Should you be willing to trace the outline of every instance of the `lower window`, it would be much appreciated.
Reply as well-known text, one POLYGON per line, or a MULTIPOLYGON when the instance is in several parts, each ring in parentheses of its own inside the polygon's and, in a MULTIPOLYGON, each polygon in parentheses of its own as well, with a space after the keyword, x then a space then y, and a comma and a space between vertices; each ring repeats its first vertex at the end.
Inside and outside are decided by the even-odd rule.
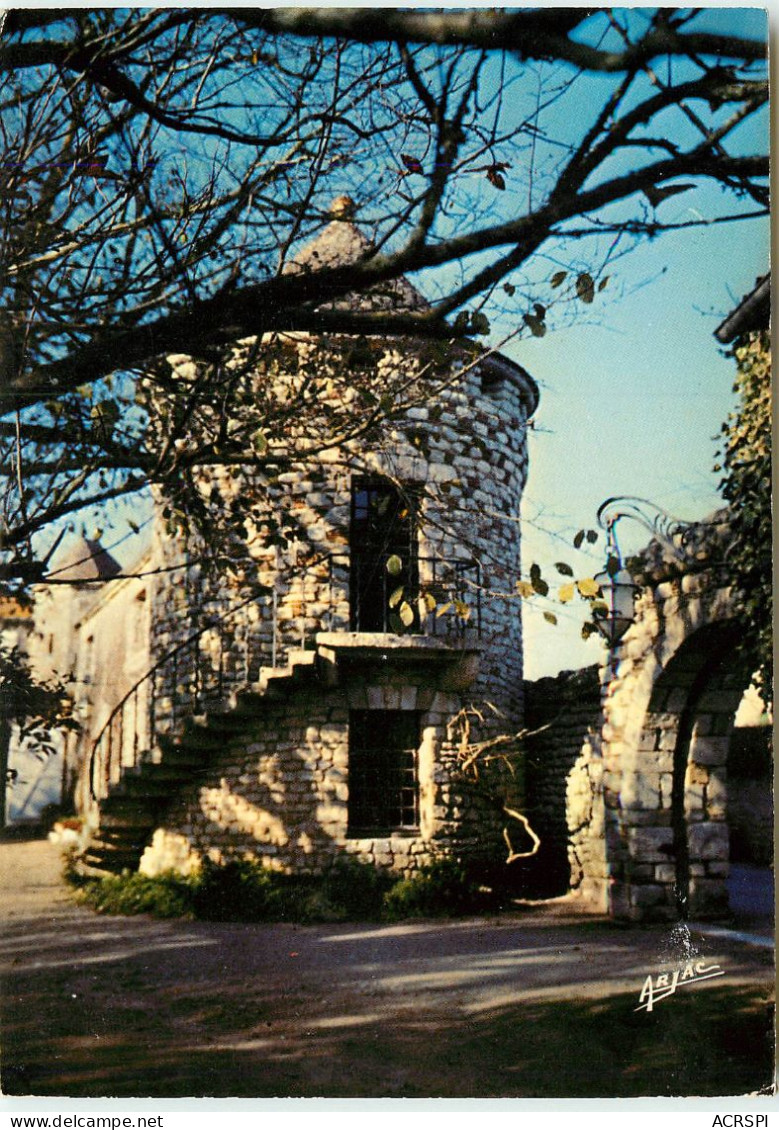
POLYGON ((380 834, 417 829, 419 824, 419 801, 417 754, 420 736, 419 715, 414 711, 351 711, 349 729, 349 784, 348 829, 350 835, 380 834))

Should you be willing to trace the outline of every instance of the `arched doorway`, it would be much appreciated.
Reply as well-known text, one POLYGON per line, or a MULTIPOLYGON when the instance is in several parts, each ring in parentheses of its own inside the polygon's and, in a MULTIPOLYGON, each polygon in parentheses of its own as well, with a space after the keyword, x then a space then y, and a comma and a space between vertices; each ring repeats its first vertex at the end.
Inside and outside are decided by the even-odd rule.
MULTIPOLYGON (((737 633, 731 621, 705 625, 688 635, 661 668, 655 671, 645 710, 631 743, 604 742, 604 757, 610 769, 605 781, 607 852, 610 876, 610 913, 636 920, 720 916, 728 910, 727 882, 729 858, 729 838, 727 818, 727 764, 729 741, 736 710, 749 679, 749 668, 737 650, 737 633)), ((614 733, 613 719, 626 709, 635 716, 640 710, 640 702, 625 703, 617 693, 606 703, 604 733, 614 733)), ((656 662, 657 648, 650 653, 656 662)))
MULTIPOLYGON (((647 585, 637 607, 636 621, 614 658, 605 689, 600 731, 600 813, 603 841, 601 889, 604 903, 613 917, 635 921, 722 917, 729 913, 730 838, 728 804, 728 761, 736 712, 751 678, 752 661, 740 645, 741 636, 730 593, 715 570, 700 569, 647 585)), ((597 834, 598 810, 594 805, 588 834, 597 834)), ((590 778, 598 780, 590 764, 590 778)))

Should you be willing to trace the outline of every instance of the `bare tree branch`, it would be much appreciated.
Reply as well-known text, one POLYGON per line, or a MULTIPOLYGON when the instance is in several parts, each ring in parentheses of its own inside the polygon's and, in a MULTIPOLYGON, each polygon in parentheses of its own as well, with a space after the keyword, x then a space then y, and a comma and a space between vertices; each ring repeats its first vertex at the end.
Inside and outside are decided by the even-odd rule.
POLYGON ((178 509, 213 520, 194 486, 199 467, 247 462, 259 468, 294 456, 293 421, 311 448, 369 431, 420 391, 398 381, 377 396, 371 373, 358 365, 340 375, 344 407, 352 394, 358 404, 322 422, 315 410, 322 385, 315 365, 289 404, 273 401, 271 374, 288 333, 375 344, 406 338, 467 350, 504 310, 522 329, 559 297, 547 278, 546 264, 570 258, 575 240, 594 275, 614 253, 597 248, 598 235, 623 236, 620 246, 691 227, 754 218, 767 208, 768 157, 747 127, 764 115, 767 96, 763 40, 698 31, 695 10, 546 9, 451 11, 336 9, 97 9, 22 9, 8 14, 0 47, 5 76, 0 102, 0 453, 8 470, 0 497, 0 553, 33 576, 36 532, 151 483, 176 495, 178 509), (357 230, 349 256, 301 259, 301 249, 332 228, 331 201, 349 195, 357 230), (722 202, 666 222, 663 200, 707 183, 722 185, 722 202), (426 299, 397 304, 406 276, 426 299), (598 73, 600 96, 579 97, 584 76, 598 73), (174 355, 188 358, 194 377, 169 360, 174 355), (673 59, 667 80, 653 64, 673 59))

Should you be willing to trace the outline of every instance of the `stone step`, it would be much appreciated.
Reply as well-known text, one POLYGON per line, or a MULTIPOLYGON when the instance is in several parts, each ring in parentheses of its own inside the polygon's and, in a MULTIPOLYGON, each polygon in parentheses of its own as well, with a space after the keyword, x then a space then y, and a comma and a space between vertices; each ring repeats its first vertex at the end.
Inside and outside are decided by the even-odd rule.
POLYGON ((110 877, 115 874, 121 873, 122 868, 117 871, 112 870, 102 864, 102 859, 98 862, 94 861, 87 862, 86 858, 80 858, 74 862, 74 869, 79 876, 89 879, 102 879, 110 877))
POLYGON ((124 871, 136 871, 138 866, 141 853, 135 852, 120 853, 116 852, 105 853, 97 852, 88 852, 82 860, 80 870, 82 874, 88 874, 97 878, 118 874, 124 871))
POLYGON ((152 779, 165 779, 169 777, 171 781, 185 780, 203 770, 208 765, 208 759, 195 753, 190 756, 184 756, 168 758, 162 763, 147 763, 143 768, 143 774, 148 776, 152 779))
POLYGON ((122 782, 147 781, 154 784, 162 784, 169 782, 173 785, 183 782, 205 768, 207 763, 206 758, 193 757, 189 759, 170 762, 167 759, 161 763, 148 763, 128 769, 122 777, 122 782))
POLYGON ((139 805, 137 801, 133 800, 137 807, 136 811, 132 813, 123 813, 119 810, 121 803, 127 803, 128 798, 118 796, 113 802, 111 797, 102 803, 100 817, 100 826, 102 830, 129 829, 149 830, 154 827, 156 822, 155 815, 150 811, 147 804, 139 805))
POLYGON ((99 840, 89 845, 83 856, 84 860, 91 865, 100 865, 110 860, 114 861, 117 866, 137 868, 139 862, 148 840, 107 844, 99 840))
POLYGON ((115 798, 154 802, 155 803, 167 798, 175 787, 182 782, 180 778, 176 783, 169 780, 157 782, 139 778, 126 778, 116 786, 113 794, 115 798))
POLYGON ((159 806, 183 784, 205 769, 211 755, 224 749, 225 745, 261 715, 268 703, 284 701, 317 677, 317 652, 301 649, 289 651, 287 665, 260 668, 258 682, 228 690, 220 700, 215 696, 204 701, 199 714, 186 720, 177 733, 158 735, 154 748, 141 751, 136 765, 123 767, 121 780, 111 785, 109 794, 100 804, 100 826, 82 861, 81 873, 108 874, 137 868, 144 849, 156 825, 159 806))
POLYGON ((112 858, 122 862, 125 866, 129 865, 134 861, 136 866, 148 840, 144 839, 113 842, 106 842, 100 839, 93 841, 88 847, 84 855, 85 860, 95 860, 98 856, 104 859, 112 858))
POLYGON ((128 829, 125 834, 111 834, 101 829, 96 832, 92 841, 87 846, 87 854, 91 852, 101 852, 105 853, 135 851, 144 846, 148 840, 150 829, 128 829))
POLYGON ((187 728, 175 736, 166 735, 160 738, 161 759, 156 762, 146 762, 146 764, 172 765, 199 760, 205 761, 208 755, 220 749, 220 745, 213 733, 209 733, 204 724, 204 719, 209 716, 199 716, 197 720, 192 720, 187 728))
POLYGON ((238 705, 225 704, 221 710, 212 712, 205 717, 203 724, 212 742, 215 740, 216 735, 220 735, 222 740, 216 744, 216 748, 223 748, 224 740, 228 740, 237 733, 241 732, 247 724, 257 718, 261 712, 259 708, 261 701, 258 696, 255 696, 255 705, 250 709, 243 709, 238 705))
POLYGON ((296 649, 292 650, 288 653, 287 666, 292 672, 293 676, 300 675, 306 676, 312 671, 316 672, 317 664, 317 652, 313 650, 296 649))
POLYGON ((303 684, 314 681, 315 673, 309 666, 294 671, 287 669, 270 669, 262 673, 260 681, 257 685, 262 698, 274 700, 282 697, 286 698, 298 691, 303 684))

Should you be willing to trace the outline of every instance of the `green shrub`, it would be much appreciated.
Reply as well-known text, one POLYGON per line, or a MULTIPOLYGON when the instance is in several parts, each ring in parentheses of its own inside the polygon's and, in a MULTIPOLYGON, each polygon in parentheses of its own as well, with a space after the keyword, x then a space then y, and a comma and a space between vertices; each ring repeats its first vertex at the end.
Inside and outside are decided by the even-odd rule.
POLYGON ((384 896, 384 909, 386 916, 394 919, 419 916, 452 916, 464 914, 479 913, 489 908, 488 897, 471 878, 463 865, 453 860, 442 860, 422 867, 415 876, 396 882, 384 896))
POLYGON ((395 919, 410 917, 472 914, 495 908, 489 897, 463 865, 448 859, 423 867, 413 878, 398 880, 371 865, 345 857, 333 864, 322 876, 295 876, 269 871, 253 860, 233 860, 219 864, 208 860, 189 878, 171 871, 155 877, 126 873, 101 879, 84 879, 75 868, 66 873, 80 900, 101 913, 127 915, 146 913, 160 918, 191 917, 208 921, 290 921, 303 923, 395 919))
POLYGON ((193 906, 196 917, 207 921, 241 921, 248 922, 273 920, 285 918, 285 877, 265 870, 262 866, 250 860, 231 860, 223 864, 218 864, 205 860, 198 874, 193 893, 193 906))
POLYGON ((98 913, 128 915, 147 913, 160 918, 191 917, 193 913, 193 886, 191 881, 172 871, 152 878, 138 873, 130 873, 83 881, 79 885, 79 900, 91 905, 98 913))
POLYGON ((362 863, 348 856, 335 862, 324 874, 320 880, 318 894, 335 919, 376 919, 381 917, 384 897, 393 884, 392 876, 370 864, 362 863))

